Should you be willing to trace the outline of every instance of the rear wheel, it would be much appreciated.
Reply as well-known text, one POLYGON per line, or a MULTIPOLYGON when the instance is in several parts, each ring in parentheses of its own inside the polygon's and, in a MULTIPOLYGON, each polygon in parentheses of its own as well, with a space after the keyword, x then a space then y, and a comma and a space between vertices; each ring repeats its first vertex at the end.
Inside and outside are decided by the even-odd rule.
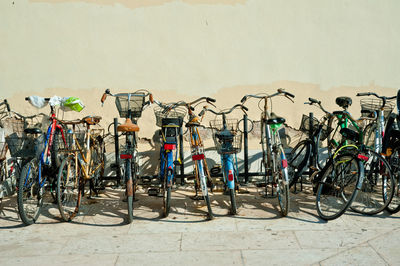
POLYGON ((168 216, 170 212, 171 192, 171 187, 165 187, 164 190, 164 197, 163 201, 164 207, 164 217, 168 217, 168 216))
POLYGON ((230 211, 232 215, 236 215, 237 213, 236 197, 235 193, 235 189, 229 189, 229 190, 231 205, 230 211))
POLYGON ((289 208, 290 203, 289 198, 289 186, 288 179, 287 162, 282 149, 278 149, 280 150, 275 154, 274 162, 275 160, 275 181, 277 185, 277 191, 279 204, 281 211, 282 216, 287 216, 290 206, 289 208))
POLYGON ((389 204, 393 196, 395 186, 395 182, 389 164, 383 156, 371 150, 367 150, 364 155, 369 159, 364 162, 364 177, 361 188, 351 207, 355 211, 364 214, 371 215, 376 214, 384 210, 389 204))
POLYGON ((329 161, 329 165, 327 165, 319 183, 317 191, 316 203, 317 211, 320 217, 325 220, 332 220, 341 216, 351 204, 357 194, 357 186, 361 173, 361 162, 353 157, 355 156, 351 154, 343 154, 338 156, 333 160, 329 161))
POLYGON ((61 216, 64 221, 71 221, 77 212, 79 208, 78 202, 79 186, 79 177, 78 170, 76 166, 75 156, 71 155, 64 159, 60 167, 57 180, 57 200, 58 206, 61 216))
POLYGON ((365 128, 363 132, 363 144, 373 150, 375 149, 375 143, 377 126, 376 122, 375 122, 368 124, 365 128))
POLYGON ((129 159, 128 158, 125 162, 125 166, 126 182, 126 191, 127 199, 128 219, 128 223, 132 223, 133 219, 133 182, 131 172, 131 163, 129 159))
POLYGON ((25 225, 29 225, 35 223, 39 216, 43 201, 44 187, 41 187, 39 183, 39 174, 41 166, 40 162, 36 157, 28 162, 23 166, 19 180, 18 189, 18 208, 21 219, 25 225))

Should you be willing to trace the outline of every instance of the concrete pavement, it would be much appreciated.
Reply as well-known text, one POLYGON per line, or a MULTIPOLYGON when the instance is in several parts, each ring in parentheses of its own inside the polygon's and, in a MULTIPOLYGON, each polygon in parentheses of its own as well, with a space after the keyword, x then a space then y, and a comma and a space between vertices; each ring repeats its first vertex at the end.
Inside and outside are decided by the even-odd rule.
POLYGON ((37 224, 26 227, 22 225, 19 219, 15 196, 3 200, 0 213, 0 265, 61 265, 65 264, 86 265, 238 265, 335 265, 339 264, 372 265, 395 265, 400 263, 399 245, 400 237, 399 214, 390 216, 385 213, 371 217, 348 212, 337 220, 326 222, 317 217, 315 206, 315 198, 308 189, 298 194, 291 194, 291 210, 288 217, 282 218, 279 213, 276 198, 262 198, 262 188, 251 187, 243 188, 243 193, 238 194, 239 214, 235 217, 228 215, 229 197, 217 191, 211 194, 212 205, 216 218, 212 221, 206 221, 205 216, 206 208, 202 201, 194 201, 189 197, 193 195, 193 187, 180 187, 173 192, 172 209, 168 218, 161 218, 162 198, 147 196, 144 190, 139 191, 138 200, 135 204, 135 221, 129 225, 125 224, 126 204, 121 201, 123 191, 109 188, 98 198, 84 200, 80 214, 72 223, 60 222, 58 210, 54 204, 47 203, 37 224))

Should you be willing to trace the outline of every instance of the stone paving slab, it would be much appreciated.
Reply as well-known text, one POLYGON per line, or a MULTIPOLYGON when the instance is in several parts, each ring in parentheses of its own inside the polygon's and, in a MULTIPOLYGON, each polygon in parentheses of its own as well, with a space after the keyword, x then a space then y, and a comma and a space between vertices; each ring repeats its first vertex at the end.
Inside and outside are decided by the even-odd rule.
POLYGON ((123 191, 109 188, 97 198, 84 199, 80 214, 73 222, 61 222, 57 207, 48 200, 37 223, 27 227, 22 225, 19 219, 15 196, 3 200, 0 211, 0 265, 63 265, 71 263, 81 265, 224 265, 330 265, 344 264, 395 265, 400 264, 400 256, 398 249, 400 238, 399 214, 391 215, 384 213, 373 216, 365 216, 349 211, 338 219, 327 222, 320 219, 315 210, 314 196, 306 189, 301 193, 291 195, 291 210, 288 217, 280 217, 276 198, 264 198, 262 189, 253 187, 245 188, 249 193, 238 194, 239 213, 235 216, 228 215, 229 204, 227 196, 218 191, 211 194, 212 204, 215 219, 208 222, 205 215, 207 210, 203 201, 192 201, 193 190, 190 186, 175 189, 172 198, 173 207, 168 218, 162 218, 162 198, 147 196, 146 191, 141 189, 134 209, 135 219, 132 224, 126 224, 126 204, 122 201, 123 191))

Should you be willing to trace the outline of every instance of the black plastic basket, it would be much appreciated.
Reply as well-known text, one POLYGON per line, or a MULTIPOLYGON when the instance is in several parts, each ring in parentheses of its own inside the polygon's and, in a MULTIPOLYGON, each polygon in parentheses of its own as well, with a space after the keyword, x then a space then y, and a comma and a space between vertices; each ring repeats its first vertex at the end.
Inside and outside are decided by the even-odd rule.
MULTIPOLYGON (((368 98, 366 99, 361 99, 360 101, 361 109, 361 113, 366 114, 371 114, 374 112, 378 112, 378 116, 382 105, 382 100, 380 99, 374 99, 368 98)), ((384 115, 385 119, 387 119, 392 111, 393 111, 395 104, 391 101, 386 101, 384 108, 383 107, 384 115)))
POLYGON ((168 121, 168 119, 173 119, 169 121, 171 121, 177 118, 176 123, 179 123, 179 126, 182 126, 184 117, 186 116, 186 112, 187 112, 186 108, 180 106, 173 109, 168 112, 163 112, 165 108, 158 107, 158 106, 154 108, 154 111, 156 119, 156 125, 160 127, 165 126, 165 125, 168 121))
MULTIPOLYGON (((306 134, 309 134, 310 132, 310 117, 304 114, 303 114, 299 130, 306 134)), ((320 141, 322 141, 326 139, 333 130, 333 128, 329 127, 325 124, 326 125, 323 125, 320 135, 320 141)), ((320 125, 320 122, 314 117, 313 116, 312 125, 312 132, 314 133, 320 125)))
POLYGON ((128 96, 120 96, 116 97, 115 103, 121 118, 128 118, 128 109, 132 110, 131 111, 131 117, 136 118, 137 118, 141 117, 143 108, 145 101, 145 94, 143 93, 135 93, 138 95, 130 95, 129 106, 128 108, 128 96))
POLYGON ((43 151, 45 146, 45 138, 44 134, 40 134, 40 135, 36 137, 32 134, 26 135, 28 134, 22 134, 22 136, 15 132, 5 137, 8 149, 10 152, 11 157, 26 158, 39 157, 43 151))

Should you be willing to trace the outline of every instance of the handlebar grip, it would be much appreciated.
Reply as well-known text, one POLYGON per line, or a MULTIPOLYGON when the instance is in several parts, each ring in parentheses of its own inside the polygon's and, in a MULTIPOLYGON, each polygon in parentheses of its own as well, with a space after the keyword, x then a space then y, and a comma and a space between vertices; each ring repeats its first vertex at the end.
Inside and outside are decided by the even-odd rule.
POLYGON ((295 98, 295 95, 291 93, 287 92, 285 92, 286 95, 292 98, 295 98))
POLYGON ((207 97, 206 101, 209 102, 215 103, 217 101, 213 98, 207 97))
POLYGON ((4 102, 6 105, 7 111, 10 112, 11 110, 7 100, 5 98, 4 102))
POLYGON ((153 95, 150 93, 149 96, 149 101, 152 103, 154 103, 153 95))
POLYGON ((315 99, 310 97, 311 98, 308 98, 310 102, 319 104, 322 102, 315 99))
POLYGON ((202 117, 205 113, 206 110, 204 108, 199 114, 200 117, 202 117))
POLYGON ((245 106, 240 107, 246 111, 248 111, 248 108, 245 106))
POLYGON ((101 103, 105 103, 103 102, 105 101, 107 97, 107 93, 105 93, 102 95, 101 102, 101 103))
POLYGON ((244 96, 241 100, 242 105, 247 99, 247 96, 244 96))
POLYGON ((195 111, 195 108, 191 106, 190 105, 190 110, 193 111, 195 111))
POLYGON ((31 99, 29 97, 25 97, 25 101, 29 101, 31 99))
POLYGON ((367 93, 357 93, 356 97, 357 96, 369 96, 372 94, 369 92, 365 92, 367 93))

